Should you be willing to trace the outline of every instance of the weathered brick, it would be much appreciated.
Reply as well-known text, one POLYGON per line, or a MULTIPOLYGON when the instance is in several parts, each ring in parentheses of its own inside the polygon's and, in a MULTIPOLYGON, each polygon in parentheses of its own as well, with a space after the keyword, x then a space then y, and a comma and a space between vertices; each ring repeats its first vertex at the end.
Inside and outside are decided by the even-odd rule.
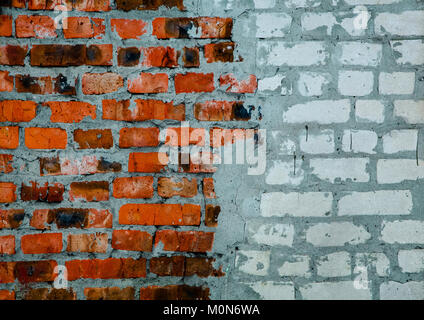
POLYGON ((195 197, 197 194, 197 181, 194 177, 191 181, 186 178, 181 178, 173 177, 169 178, 165 177, 158 178, 158 193, 160 197, 166 198, 170 198, 176 196, 187 198, 195 197))
POLYGON ((12 30, 13 20, 12 16, 6 15, 0 15, 0 36, 3 37, 8 37, 12 36, 13 28, 12 30))
POLYGON ((37 254, 54 253, 58 253, 62 251, 62 233, 44 233, 42 234, 28 234, 21 237, 21 249, 24 254, 37 254))
POLYGON ((186 231, 164 230, 160 230, 156 232, 155 242, 155 246, 163 247, 164 252, 165 251, 192 252, 204 252, 211 251, 213 243, 214 237, 214 233, 210 232, 192 231, 186 231))
POLYGON ((214 186, 214 182, 213 178, 204 178, 203 181, 203 191, 204 197, 208 199, 212 199, 216 198, 215 190, 214 186))
POLYGON ((117 250, 138 251, 152 251, 152 236, 147 232, 135 230, 114 230, 112 234, 112 248, 117 250))
POLYGON ((175 91, 177 94, 182 93, 205 92, 211 92, 215 90, 214 79, 214 74, 212 73, 205 74, 197 73, 188 73, 184 74, 179 74, 175 75, 175 91))
POLYGON ((6 235, 4 236, 0 236, 0 255, 7 254, 7 255, 11 255, 15 254, 15 236, 11 235, 6 235))
POLYGON ((197 120, 204 121, 230 121, 234 120, 239 121, 245 121, 251 118, 249 111, 247 111, 242 102, 230 101, 207 101, 202 103, 196 103, 194 107, 194 114, 197 120))
POLYGON ((19 145, 19 127, 0 127, 0 149, 16 149, 19 145))
POLYGON ((28 46, 10 45, 6 45, 4 46, 0 46, 0 65, 17 65, 24 66, 24 61, 28 50, 28 46))
POLYGON ((125 48, 118 48, 118 54, 117 59, 119 67, 120 66, 127 66, 127 67, 140 65, 138 64, 140 63, 141 51, 136 47, 129 47, 125 48))
POLYGON ((207 63, 220 62, 234 62, 234 50, 235 44, 232 42, 223 42, 221 43, 216 43, 208 44, 204 46, 204 53, 207 63))
POLYGON ((53 85, 52 78, 48 76, 44 77, 32 77, 28 75, 15 75, 15 86, 17 92, 27 92, 35 94, 51 94, 53 91, 53 85))
POLYGON ((146 26, 147 28, 147 23, 142 20, 128 19, 111 19, 110 22, 112 31, 115 31, 121 39, 135 39, 139 40, 141 36, 147 32, 146 26))
POLYGON ((134 300, 135 290, 133 287, 120 288, 116 287, 108 287, 104 288, 84 288, 84 294, 87 300, 134 300))
POLYGON ((0 71, 0 91, 6 92, 5 91, 9 92, 13 91, 14 83, 14 77, 9 75, 9 72, 7 71, 0 71))
POLYGON ((106 253, 108 246, 108 235, 105 233, 94 233, 90 234, 69 234, 67 240, 67 246, 66 251, 71 252, 77 252, 100 253, 106 253))
POLYGON ((30 149, 65 149, 67 145, 67 134, 64 129, 56 128, 41 128, 32 127, 28 128, 25 128, 25 145, 30 149))
POLYGON ((15 20, 15 24, 16 36, 19 38, 27 38, 34 37, 43 39, 44 38, 57 38, 56 29, 54 23, 54 19, 48 16, 31 16, 19 15, 15 20))
POLYGON ((209 300, 210 293, 209 288, 201 287, 196 287, 185 285, 170 285, 165 287, 153 286, 145 287, 140 289, 140 300, 209 300))
POLYGON ((5 173, 5 174, 13 172, 14 169, 12 165, 13 163, 13 155, 9 154, 0 154, 0 173, 5 173))
POLYGON ((96 73, 87 73, 83 75, 82 82, 82 90, 84 94, 89 95, 93 94, 97 95, 115 92, 116 91, 123 86, 123 78, 118 74, 108 72, 110 73, 102 73, 104 74, 96 73))
POLYGON ((37 104, 33 101, 13 100, 4 100, 0 102, 0 122, 28 122, 36 117, 36 108, 37 104))
POLYGON ((168 92, 168 75, 164 73, 158 73, 154 74, 148 73, 141 73, 137 78, 128 80, 128 91, 131 93, 164 93, 168 92))
POLYGON ((71 201, 82 199, 89 202, 96 201, 109 201, 109 183, 106 181, 90 181, 88 182, 72 182, 70 186, 69 197, 71 201))
POLYGON ((156 147, 159 143, 159 128, 122 128, 120 131, 119 146, 120 148, 143 147, 156 147))
POLYGON ((233 74, 228 74, 220 77, 219 82, 220 80, 220 86, 222 87, 226 87, 226 92, 235 93, 255 93, 255 92, 257 88, 257 79, 255 75, 249 75, 247 79, 239 81, 233 74))
POLYGON ((22 209, 17 209, 1 210, 0 208, 0 229, 4 229, 5 228, 10 229, 14 229, 19 228, 19 227, 22 223, 25 216, 24 210, 22 209))
POLYGON ((172 8, 176 7, 180 10, 184 10, 183 0, 156 0, 152 1, 140 0, 129 0, 131 1, 123 0, 117 0, 116 2, 118 10, 130 11, 131 10, 158 10, 162 5, 168 8, 172 8))
POLYGON ((209 227, 217 227, 218 225, 218 218, 221 211, 221 207, 208 204, 205 208, 205 225, 209 227))
POLYGON ((148 48, 143 48, 142 50, 143 56, 143 60, 142 65, 148 67, 162 67, 162 68, 166 67, 170 68, 178 66, 178 52, 174 49, 170 47, 150 47, 148 48))
POLYGON ((15 202, 16 200, 16 188, 17 188, 15 184, 11 182, 0 182, 0 203, 6 203, 15 202))
POLYGON ((21 191, 21 199, 24 201, 38 201, 51 203, 63 201, 63 194, 65 190, 64 185, 60 183, 54 183, 50 184, 47 182, 41 185, 38 183, 30 180, 30 185, 26 185, 22 182, 21 191))
POLYGON ((184 47, 182 57, 183 57, 184 67, 189 68, 195 67, 199 67, 200 65, 200 59, 199 48, 195 47, 194 48, 190 48, 184 47))
POLYGON ((88 130, 78 129, 74 131, 74 140, 78 145, 78 149, 109 149, 113 147, 113 142, 112 131, 109 129, 90 129, 88 130))
POLYGON ((73 101, 49 101, 51 102, 46 102, 42 105, 51 108, 51 114, 50 121, 56 123, 71 123, 83 121, 82 120, 87 117, 91 117, 92 120, 96 119, 96 106, 85 102, 73 101))
POLYGON ((59 289, 51 288, 53 289, 45 288, 38 288, 34 289, 30 289, 25 295, 23 299, 26 300, 36 300, 40 301, 41 300, 76 300, 77 296, 75 292, 71 289, 59 289))
POLYGON ((142 172, 146 173, 161 172, 165 168, 168 163, 168 156, 164 153, 159 153, 154 152, 150 153, 129 153, 128 170, 130 172, 142 172))
POLYGON ((113 196, 116 198, 131 198, 135 199, 140 198, 153 198, 153 177, 149 176, 144 177, 128 177, 116 178, 113 183, 113 196))
POLYGON ((63 29, 64 36, 66 39, 81 38, 92 38, 101 39, 105 31, 104 19, 93 18, 91 22, 90 17, 69 17, 64 18, 63 22, 68 27, 63 29))

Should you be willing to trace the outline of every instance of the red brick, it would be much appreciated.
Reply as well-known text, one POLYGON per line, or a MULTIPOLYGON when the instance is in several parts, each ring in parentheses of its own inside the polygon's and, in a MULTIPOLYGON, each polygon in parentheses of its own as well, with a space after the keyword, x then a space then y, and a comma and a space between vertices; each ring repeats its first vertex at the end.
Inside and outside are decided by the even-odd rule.
POLYGON ((13 91, 13 87, 14 87, 13 81, 14 77, 9 75, 9 72, 7 71, 0 71, 0 91, 5 91, 9 92, 13 91))
POLYGON ((220 62, 233 62, 234 60, 234 46, 235 46, 233 42, 225 42, 221 43, 214 43, 205 45, 204 50, 204 52, 207 63, 220 62))
POLYGON ((105 233, 94 233, 90 234, 69 234, 67 241, 67 252, 78 252, 99 253, 106 253, 108 246, 108 235, 105 233))
POLYGON ((128 80, 128 91, 132 93, 164 93, 168 92, 168 75, 164 73, 158 73, 154 74, 146 73, 141 73, 137 78, 128 80))
POLYGON ((133 0, 129 1, 125 0, 117 0, 116 2, 118 10, 130 11, 131 10, 158 10, 162 6, 166 6, 164 7, 171 8, 175 7, 180 10, 184 10, 183 0, 156 0, 152 1, 140 0, 133 0))
MULTIPOLYGON (((4 290, 0 290, 0 300, 15 300, 15 292, 13 291, 4 290)), ((1 283, 1 279, 0 281, 1 283)))
POLYGON ((33 10, 54 10, 55 7, 64 3, 67 5, 65 7, 69 10, 73 9, 72 8, 72 3, 67 1, 57 0, 28 0, 30 1, 25 0, 23 1, 28 2, 28 9, 33 10))
POLYGON ((204 252, 211 251, 212 249, 214 237, 214 233, 210 232, 194 231, 186 231, 164 230, 157 230, 155 238, 155 246, 163 246, 164 251, 191 252, 204 252))
POLYGON ((150 272, 158 275, 159 276, 176 276, 180 277, 184 276, 185 270, 185 261, 186 263, 185 257, 181 256, 175 256, 171 257, 154 257, 150 259, 150 272))
POLYGON ((5 174, 13 172, 13 166, 12 168, 13 159, 13 155, 9 154, 0 154, 0 173, 5 173, 5 174))
POLYGON ((148 100, 136 99, 134 107, 130 109, 130 100, 117 101, 115 100, 103 100, 103 119, 121 121, 142 121, 155 119, 159 120, 163 120, 167 119, 181 121, 185 120, 185 107, 183 104, 175 105, 171 102, 167 103, 157 100, 148 100))
POLYGON ((41 261, 22 261, 14 263, 14 275, 20 283, 41 282, 49 282, 54 280, 57 274, 53 271, 57 265, 57 261, 47 260, 43 260, 41 261))
POLYGON ((51 94, 53 91, 53 85, 52 78, 48 76, 44 77, 32 77, 28 75, 15 75, 15 86, 17 92, 26 92, 34 94, 51 94))
POLYGON ((134 300, 135 290, 133 287, 120 288, 118 287, 108 287, 104 288, 84 288, 84 294, 87 300, 134 300))
POLYGON ((13 262, 4 262, 0 261, 0 284, 3 283, 10 283, 14 282, 15 278, 14 272, 15 264, 17 263, 13 262))
POLYGON ((63 201, 64 185, 60 183, 54 183, 50 184, 46 181, 43 185, 39 185, 37 182, 31 181, 30 182, 31 185, 26 185, 22 182, 21 191, 21 199, 24 201, 36 201, 47 202, 51 203, 63 201))
POLYGON ((129 198, 133 199, 142 198, 153 198, 153 177, 149 176, 144 177, 128 177, 116 178, 113 183, 113 196, 116 198, 129 198))
POLYGON ((24 254, 35 254, 54 253, 58 253, 62 251, 62 233, 45 233, 43 234, 39 234, 23 235, 21 239, 21 249, 24 254))
POLYGON ((170 47, 151 47, 147 48, 143 48, 142 51, 144 57, 142 65, 148 67, 165 67, 172 68, 178 66, 178 54, 176 50, 170 47))
POLYGON ((112 19, 110 20, 112 31, 116 31, 116 32, 121 39, 135 39, 139 40, 141 36, 147 32, 147 23, 142 20, 120 19, 112 19))
POLYGON ((28 122, 36 117, 36 108, 37 104, 33 101, 11 100, 0 101, 0 122, 28 122))
POLYGON ((128 168, 128 172, 141 172, 148 173, 161 172, 165 168, 169 161, 168 157, 166 153, 159 153, 153 152, 151 153, 130 153, 129 156, 128 168))
POLYGON ((189 286, 187 285, 170 285, 165 287, 155 286, 151 286, 140 289, 140 300, 209 300, 210 295, 209 288, 189 286))
POLYGON ((0 36, 3 37, 8 37, 12 36, 12 32, 13 32, 12 28, 13 20, 12 16, 6 15, 0 15, 0 36))
POLYGON ((205 74, 199 73, 188 73, 184 74, 179 74, 175 75, 175 90, 177 94, 181 93, 204 92, 211 92, 215 90, 214 81, 214 74, 212 73, 205 74))
POLYGON ((198 32, 192 32, 196 38, 210 38, 229 39, 231 36, 233 23, 231 18, 205 17, 201 17, 197 18, 157 18, 152 21, 153 29, 152 34, 159 39, 176 38, 190 38, 190 30, 198 32), (200 31, 200 35, 196 34, 200 31))
POLYGON ((220 77, 220 86, 222 87, 229 86, 226 88, 226 92, 235 93, 255 93, 255 92, 257 88, 257 79, 255 75, 249 75, 249 77, 248 78, 244 80, 238 81, 234 74, 228 74, 220 77))
POLYGON ((217 227, 218 225, 218 217, 221 211, 221 210, 220 206, 216 206, 208 204, 205 208, 205 225, 208 227, 217 227))
POLYGON ((28 50, 28 46, 10 45, 6 45, 4 46, 0 46, 0 65, 17 65, 24 66, 24 61, 28 50))
POLYGON ((69 198, 72 202, 79 199, 83 199, 89 202, 96 201, 109 201, 109 183, 106 181, 89 181, 85 182, 74 182, 70 184, 69 198))
POLYGON ((179 164, 180 162, 179 172, 194 173, 214 173, 217 169, 214 164, 220 163, 219 155, 208 152, 201 152, 197 153, 187 154, 179 153, 179 164))
POLYGON ((51 114, 50 121, 56 123, 76 123, 82 121, 86 117, 91 117, 92 120, 96 119, 96 106, 85 102, 73 101, 52 101, 43 103, 43 106, 48 106, 51 110, 51 114))
POLYGON ((189 68, 195 67, 199 67, 200 65, 199 49, 195 47, 194 48, 190 48, 184 47, 183 49, 183 53, 182 58, 183 56, 184 67, 189 68))
POLYGON ((0 149, 16 149, 19 145, 19 127, 0 127, 0 149))
POLYGON ((11 255, 15 254, 15 236, 11 235, 8 235, 4 236, 0 236, 0 255, 5 254, 11 255))
POLYGON ((25 145, 30 149, 65 149, 67 144, 67 135, 66 130, 58 128, 45 128, 32 127, 28 128, 25 128, 25 145))
POLYGON ((0 229, 14 229, 19 228, 19 227, 22 223, 25 216, 24 210, 22 209, 17 209, 1 210, 0 208, 0 229))
POLYGON ((104 19, 93 18, 93 23, 89 17, 68 17, 63 19, 63 23, 67 24, 67 28, 63 29, 64 36, 66 39, 79 38, 92 38, 101 39, 105 31, 104 19))
POLYGON ((112 248, 117 250, 136 251, 145 251, 149 252, 152 251, 152 244, 153 238, 148 232, 136 230, 114 230, 112 236, 112 248))
POLYGON ((117 91, 119 88, 123 87, 123 78, 118 74, 109 72, 107 73, 84 73, 82 80, 82 90, 84 94, 88 95, 97 94, 95 95, 110 93, 117 91))
POLYGON ((169 198, 175 196, 181 196, 179 197, 189 198, 193 197, 197 195, 197 180, 194 178, 191 179, 191 181, 184 177, 182 178, 173 177, 169 178, 165 177, 158 178, 158 193, 160 197, 169 198))
POLYGON ((230 144, 234 144, 238 140, 254 139, 255 130, 236 129, 232 129, 212 128, 210 132, 210 145, 215 148, 230 144))
POLYGON ((165 144, 171 146, 187 146, 191 145, 204 146, 205 144, 205 129, 203 128, 174 127, 166 128, 165 144))
POLYGON ((129 47, 127 48, 118 48, 118 54, 117 58, 119 67, 120 66, 124 66, 128 67, 133 66, 138 66, 140 61, 141 52, 140 51, 137 47, 129 47))
POLYGON ((10 182, 0 182, 0 203, 8 203, 15 202, 16 200, 16 186, 14 183, 10 182))
POLYGON ((142 278, 146 277, 146 259, 140 258, 136 260, 131 258, 109 258, 102 260, 98 259, 76 260, 66 261, 65 265, 68 270, 68 280, 71 281, 79 279, 110 279, 133 278, 142 278))
POLYGON ((74 9, 79 11, 94 12, 98 11, 100 12, 109 11, 110 9, 110 0, 94 0, 90 1, 84 0, 76 0, 71 3, 73 3, 73 7, 74 9))
POLYGON ((159 142, 159 128, 122 128, 120 131, 119 148, 143 147, 153 147, 158 146, 159 142))
POLYGON ((78 129, 74 131, 74 140, 78 145, 78 149, 109 149, 113 147, 113 140, 112 133, 111 129, 90 129, 88 130, 78 129))
POLYGON ((76 45, 65 45, 51 44, 49 45, 39 44, 37 45, 33 45, 30 52, 31 60, 31 65, 34 66, 52 67, 67 66, 75 66, 84 65, 86 62, 86 46, 78 44, 76 45))
POLYGON ((38 300, 36 301, 45 300, 76 300, 77 297, 75 292, 71 289, 60 289, 50 288, 52 289, 46 288, 37 288, 35 289, 31 289, 27 292, 26 293, 24 297, 24 300, 38 300))
POLYGON ((124 204, 119 211, 119 223, 125 225, 199 225, 200 223, 201 209, 199 205, 187 204, 182 205, 180 204, 124 204))
POLYGON ((54 19, 48 16, 30 16, 20 15, 15 19, 15 23, 16 37, 21 38, 29 38, 34 37, 42 39, 45 38, 55 38, 57 37, 54 19))
POLYGON ((201 103, 196 103, 194 109, 194 115, 197 120, 204 121, 246 121, 251 118, 250 114, 245 108, 242 102, 232 101, 208 101, 201 103))
POLYGON ((187 257, 186 259, 185 272, 185 276, 191 276, 196 275, 199 277, 207 277, 211 276, 220 277, 226 274, 222 272, 222 266, 217 270, 212 266, 216 259, 211 259, 199 257, 187 257))
POLYGON ((87 65, 98 66, 112 66, 113 64, 113 45, 111 44, 95 44, 88 46, 86 49, 86 58, 85 62, 87 65))
POLYGON ((204 197, 208 199, 212 199, 216 198, 216 196, 214 186, 214 182, 213 178, 204 178, 203 181, 203 191, 204 197))
POLYGON ((75 88, 76 82, 76 78, 72 79, 69 79, 69 82, 67 77, 61 74, 60 74, 55 78, 53 79, 54 85, 54 93, 56 93, 66 95, 76 95, 76 86, 75 88))

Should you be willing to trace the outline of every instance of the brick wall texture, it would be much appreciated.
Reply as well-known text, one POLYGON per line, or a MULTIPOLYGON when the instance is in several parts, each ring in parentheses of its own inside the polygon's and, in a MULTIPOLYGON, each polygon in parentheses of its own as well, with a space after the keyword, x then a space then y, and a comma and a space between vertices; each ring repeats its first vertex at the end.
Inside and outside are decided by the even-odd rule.
POLYGON ((373 299, 424 299, 424 199, 424 139, 424 5, 422 1, 405 0, 0 0, 0 299, 373 299), (262 152, 266 162, 262 174, 248 174, 253 163, 211 163, 206 160, 226 159, 223 149, 235 154, 242 141, 252 141, 257 152, 262 152), (189 153, 196 146, 201 152, 189 153))

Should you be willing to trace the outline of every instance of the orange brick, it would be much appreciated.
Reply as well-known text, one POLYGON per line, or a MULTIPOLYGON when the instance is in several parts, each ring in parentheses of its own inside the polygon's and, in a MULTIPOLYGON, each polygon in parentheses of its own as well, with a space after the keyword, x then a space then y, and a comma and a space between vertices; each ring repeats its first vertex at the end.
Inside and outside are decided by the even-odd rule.
POLYGON ((57 123, 76 123, 81 121, 87 117, 91 117, 92 120, 96 119, 96 106, 85 102, 73 101, 49 101, 51 102, 46 102, 42 105, 51 108, 51 114, 50 121, 57 123))
POLYGON ((43 234, 36 234, 26 235, 22 236, 21 241, 21 249, 24 254, 35 254, 54 253, 58 253, 62 251, 62 233, 45 233, 43 234))
POLYGON ((0 91, 5 91, 9 92, 13 91, 13 86, 14 88, 13 81, 14 77, 9 75, 9 72, 7 71, 0 71, 0 91))
POLYGON ((257 79, 255 75, 250 75, 247 79, 239 81, 235 76, 234 74, 228 74, 220 77, 220 86, 223 87, 227 86, 226 91, 226 92, 235 93, 255 93, 255 92, 257 88, 257 79))
POLYGON ((0 65, 17 65, 24 66, 24 61, 28 50, 28 46, 10 45, 6 45, 4 46, 0 46, 0 65))
POLYGON ((19 145, 19 127, 0 127, 0 149, 16 149, 19 145))
POLYGON ((176 50, 170 47, 151 47, 147 48, 143 48, 142 51, 144 57, 142 65, 148 67, 165 67, 172 68, 178 66, 178 54, 176 50))
POLYGON ((213 178, 204 178, 203 181, 203 193, 206 199, 212 199, 216 198, 216 196, 214 186, 214 182, 213 178))
POLYGON ((122 128, 120 131, 120 135, 119 144, 120 148, 143 147, 151 147, 158 146, 159 142, 159 128, 122 128))
POLYGON ((117 250, 136 251, 145 251, 149 252, 152 251, 152 236, 147 232, 136 230, 114 230, 112 236, 112 248, 117 250))
POLYGON ((108 246, 108 235, 105 233, 94 233, 90 234, 72 234, 68 235, 67 244, 67 252, 78 252, 101 253, 106 253, 108 246))
POLYGON ((101 39, 105 31, 104 19, 93 19, 92 23, 89 17, 69 17, 63 19, 63 23, 67 24, 67 28, 63 29, 64 36, 66 39, 79 38, 94 38, 101 39))
POLYGON ((4 290, 0 290, 0 300, 15 300, 15 292, 13 291, 4 290))
POLYGON ((169 178, 165 177, 158 178, 158 193, 161 197, 168 198, 175 196, 179 196, 187 198, 193 197, 197 195, 197 181, 194 177, 191 181, 186 178, 181 178, 173 177, 169 178))
POLYGON ((214 81, 214 74, 212 73, 205 74, 197 73, 188 73, 184 74, 179 74, 175 75, 175 91, 177 94, 182 93, 205 92, 211 92, 215 90, 214 81))
POLYGON ((10 182, 0 182, 0 203, 6 203, 15 202, 17 197, 16 196, 16 186, 14 183, 10 182))
POLYGON ((37 104, 33 101, 11 100, 0 101, 0 122, 28 122, 35 118, 36 114, 36 108, 37 104))
POLYGON ((0 254, 7 254, 11 255, 15 254, 15 236, 11 235, 6 235, 8 236, 0 236, 0 254))
POLYGON ((143 172, 147 173, 160 172, 165 168, 169 161, 168 157, 166 153, 157 153, 153 152, 151 153, 130 153, 129 157, 128 170, 130 172, 143 172))
POLYGON ((123 78, 118 74, 109 72, 107 73, 84 73, 82 81, 82 90, 84 94, 89 95, 95 94, 97 95, 102 94, 111 93, 116 91, 123 86, 123 78))
POLYGON ((183 0, 156 0, 152 1, 140 0, 134 0, 130 1, 124 0, 116 0, 117 9, 126 11, 135 10, 158 10, 162 6, 166 6, 164 7, 171 8, 175 7, 180 10, 184 10, 183 0))
POLYGON ((0 154, 0 173, 8 173, 13 172, 13 168, 12 164, 13 160, 13 155, 9 154, 0 154))
POLYGON ((135 290, 133 287, 120 288, 116 287, 108 287, 104 288, 84 288, 84 294, 88 300, 134 300, 135 290))
POLYGON ((28 75, 15 75, 15 86, 17 92, 26 92, 36 94, 51 94, 53 91, 53 85, 52 78, 48 76, 46 77, 32 77, 28 75))
POLYGON ((12 16, 4 15, 0 15, 0 36, 4 37, 8 37, 12 36, 12 26, 13 20, 12 16))
POLYGON ((113 196, 116 198, 130 198, 134 199, 141 198, 153 198, 153 177, 149 176, 144 177, 128 177, 116 178, 113 183, 113 196))
POLYGON ((66 130, 58 128, 43 128, 32 127, 28 128, 25 128, 25 145, 30 149, 65 149, 67 144, 67 135, 66 130))
MULTIPOLYGON (((0 229, 14 229, 19 228, 22 223, 25 216, 24 210, 22 209, 17 209, 1 210, 0 208, 0 229)), ((1 188, 0 191, 1 193, 1 188)))
POLYGON ((86 182, 72 182, 70 186, 69 197, 70 201, 74 201, 78 199, 83 199, 89 202, 96 201, 109 201, 109 183, 106 181, 88 181, 86 182))
POLYGON ((194 109, 194 115, 197 120, 204 121, 231 121, 235 120, 242 121, 248 121, 251 117, 250 112, 245 108, 242 102, 232 101, 207 101, 202 103, 196 103, 194 109))
POLYGON ((15 19, 16 36, 19 38, 27 38, 34 37, 42 39, 45 38, 55 38, 57 37, 54 19, 48 16, 30 16, 20 15, 15 19))
POLYGON ((111 129, 90 129, 88 130, 78 129, 74 131, 74 140, 78 145, 78 149, 109 149, 113 147, 113 140, 112 133, 111 129))
POLYGON ((128 80, 128 91, 132 93, 164 93, 168 92, 168 75, 164 73, 158 73, 154 74, 146 73, 141 73, 138 77, 132 80, 128 80))
POLYGON ((110 11, 110 0, 94 0, 90 1, 76 0, 78 1, 73 1, 73 7, 74 9, 79 11, 94 12, 101 12, 110 11))
POLYGON ((214 43, 205 45, 204 50, 205 60, 206 58, 207 63, 222 62, 226 63, 227 62, 234 62, 234 50, 235 44, 232 42, 225 42, 221 43, 214 43))
POLYGON ((119 19, 110 19, 112 31, 116 31, 116 32, 121 39, 137 39, 139 40, 141 36, 147 32, 147 23, 142 20, 119 19))
POLYGON ((205 146, 205 129, 203 128, 174 127, 166 128, 165 144, 171 146, 186 146, 190 145, 205 146))
POLYGON ((213 244, 214 237, 214 233, 210 232, 194 231, 186 231, 164 230, 157 230, 155 238, 155 246, 163 245, 163 250, 167 251, 188 252, 204 252, 211 251, 213 244))

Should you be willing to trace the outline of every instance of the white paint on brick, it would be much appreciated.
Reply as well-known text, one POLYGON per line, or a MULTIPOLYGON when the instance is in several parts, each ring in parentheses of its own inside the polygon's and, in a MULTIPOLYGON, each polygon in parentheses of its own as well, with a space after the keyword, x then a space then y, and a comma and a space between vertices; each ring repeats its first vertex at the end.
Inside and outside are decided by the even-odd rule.
POLYGON ((383 136, 383 149, 384 153, 392 154, 394 153, 406 151, 415 151, 417 147, 418 130, 393 130, 383 136))
POLYGON ((257 28, 256 35, 257 38, 262 38, 281 37, 286 36, 287 32, 290 27, 292 21, 292 17, 285 13, 261 13, 256 16, 256 24, 257 28))
POLYGON ((401 221, 397 220, 392 222, 383 222, 381 234, 381 237, 384 242, 391 243, 399 243, 403 244, 414 243, 424 243, 424 221, 408 220, 401 221))
POLYGON ((272 162, 272 165, 268 171, 265 181, 267 184, 274 185, 281 185, 286 184, 293 185, 297 185, 301 184, 304 179, 305 172, 301 169, 302 161, 295 160, 287 161, 276 160, 272 162))
POLYGON ((420 159, 417 166, 417 159, 382 159, 377 161, 377 182, 381 184, 388 183, 399 183, 403 181, 410 180, 414 181, 415 180, 424 178, 424 162, 420 159))
POLYGON ((343 1, 350 5, 381 5, 397 3, 398 3, 404 0, 345 0, 343 1))
POLYGON ((302 66, 323 65, 329 55, 324 42, 314 41, 308 41, 295 43, 291 42, 265 41, 261 41, 258 45, 258 54, 257 52, 258 62, 260 65, 289 66, 302 66))
POLYGON ((311 276, 310 267, 310 258, 307 256, 296 255, 290 257, 290 261, 285 261, 282 265, 278 270, 279 275, 283 277, 285 276, 292 277, 302 277, 306 278, 311 276))
POLYGON ((362 153, 375 154, 376 152, 374 150, 377 145, 378 137, 376 133, 372 131, 368 130, 345 130, 343 134, 342 143, 342 150, 345 152, 362 153))
POLYGON ((331 182, 335 182, 337 180, 346 181, 349 179, 355 182, 369 182, 369 175, 367 171, 367 166, 370 161, 366 158, 339 158, 337 159, 310 159, 310 166, 312 170, 312 174, 323 180, 327 180, 331 182))
POLYGON ((380 123, 384 122, 384 109, 385 109, 384 105, 381 101, 375 100, 357 100, 355 106, 355 113, 356 121, 361 122, 373 122, 380 123))
POLYGON ((415 101, 413 100, 395 100, 394 103, 394 115, 403 119, 406 123, 413 124, 424 123, 424 100, 415 101))
POLYGON ((316 261, 317 265, 317 275, 324 277, 338 277, 347 276, 351 274, 351 258, 349 252, 335 252, 321 257, 316 261))
POLYGON ((374 66, 378 66, 380 63, 382 55, 382 45, 378 44, 359 42, 342 42, 337 45, 336 50, 340 50, 340 55, 339 60, 341 64, 348 65, 374 66))
POLYGON ((265 276, 268 274, 268 270, 270 265, 270 251, 251 251, 241 250, 237 252, 235 264, 239 271, 252 275, 259 276, 265 276))
POLYGON ((284 3, 287 8, 312 8, 321 5, 321 0, 285 0, 284 3))
POLYGON ((263 244, 271 246, 293 246, 294 232, 295 234, 294 226, 290 224, 270 223, 258 224, 260 223, 253 223, 252 221, 248 221, 246 227, 249 237, 254 243, 263 244))
POLYGON ((283 121, 290 123, 301 123, 316 122, 320 124, 343 123, 349 121, 350 109, 350 101, 346 99, 342 100, 328 100, 312 101, 302 104, 297 104, 289 107, 287 111, 283 113, 283 121))
POLYGON ((411 250, 400 250, 398 254, 398 262, 400 269, 401 267, 402 272, 411 273, 420 273, 424 271, 424 249, 413 249, 411 250))
POLYGON ((300 291, 303 299, 308 300, 370 300, 372 297, 369 287, 368 289, 356 289, 353 281, 340 281, 338 282, 331 282, 313 283, 300 287, 300 291))
POLYGON ((261 215, 265 217, 278 216, 286 216, 284 215, 299 217, 316 217, 328 215, 331 210, 333 198, 330 193, 322 192, 318 192, 298 193, 294 192, 290 193, 276 192, 264 193, 261 198, 261 215))
POLYGON ((275 76, 265 78, 258 81, 258 92, 274 91, 281 87, 282 85, 282 80, 286 77, 280 74, 276 74, 275 76))
POLYGON ((301 95, 306 96, 319 96, 323 94, 324 87, 330 83, 330 75, 326 73, 305 72, 301 72, 299 76, 298 83, 298 90, 301 95))
POLYGON ((335 149, 334 138, 334 132, 331 130, 324 130, 319 134, 303 134, 299 137, 300 143, 300 147, 301 151, 306 153, 313 154, 326 154, 333 153, 335 149))
POLYGON ((275 7, 276 2, 275 1, 277 0, 254 0, 254 4, 256 9, 266 9, 275 7))
POLYGON ((308 13, 302 14, 301 18, 301 22, 302 30, 305 31, 311 31, 322 27, 326 27, 327 33, 327 35, 331 35, 332 30, 333 26, 337 24, 337 20, 336 19, 332 13, 328 13, 324 12, 326 13, 308 13))
POLYGON ((381 72, 379 78, 379 93, 387 95, 396 94, 400 95, 401 94, 411 94, 414 92, 415 80, 415 72, 397 72, 389 73, 381 72))
POLYGON ((412 281, 407 282, 402 284, 398 282, 391 281, 381 284, 380 289, 380 299, 383 300, 424 300, 424 282, 412 281))
POLYGON ((420 36, 424 35, 424 11, 405 11, 398 14, 392 13, 381 13, 376 16, 374 24, 375 24, 375 30, 376 34, 381 35, 388 33, 393 35, 406 36, 420 36))
POLYGON ((376 274, 383 277, 390 275, 390 262, 386 255, 382 253, 370 253, 360 253, 355 255, 356 268, 366 268, 370 273, 375 269, 376 274))
POLYGON ((351 194, 341 197, 338 203, 338 215, 342 216, 351 215, 406 215, 411 213, 413 207, 412 196, 411 192, 408 190, 379 190, 381 191, 365 192, 352 192, 351 194))
POLYGON ((291 283, 282 283, 270 281, 266 281, 262 282, 257 282, 248 284, 254 291, 258 293, 261 299, 268 300, 294 300, 295 296, 294 289, 294 285, 291 283))
POLYGON ((364 96, 372 93, 374 84, 374 77, 372 71, 353 71, 348 70, 348 71, 339 71, 338 89, 340 94, 348 96, 364 96))
POLYGON ((396 62, 399 64, 403 64, 420 65, 424 64, 424 45, 423 40, 400 40, 398 41, 391 41, 390 43, 392 50, 396 53, 395 56, 396 62))
POLYGON ((371 236, 365 229, 363 226, 357 226, 352 223, 348 222, 334 222, 330 223, 319 223, 314 225, 310 227, 306 230, 306 241, 316 246, 324 247, 339 246, 343 246, 347 244, 356 245, 361 243, 365 243, 371 236))

